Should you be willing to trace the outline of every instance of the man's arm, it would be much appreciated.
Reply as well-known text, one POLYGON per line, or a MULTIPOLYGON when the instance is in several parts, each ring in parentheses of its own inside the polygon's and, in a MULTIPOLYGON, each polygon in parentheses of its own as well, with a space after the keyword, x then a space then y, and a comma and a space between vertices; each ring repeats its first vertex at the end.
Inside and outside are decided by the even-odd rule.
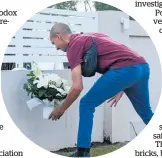
POLYGON ((83 89, 82 76, 81 69, 81 65, 79 65, 75 67, 72 71, 72 86, 69 92, 69 93, 66 98, 64 102, 60 108, 61 111, 64 112, 67 110, 78 97, 83 89))

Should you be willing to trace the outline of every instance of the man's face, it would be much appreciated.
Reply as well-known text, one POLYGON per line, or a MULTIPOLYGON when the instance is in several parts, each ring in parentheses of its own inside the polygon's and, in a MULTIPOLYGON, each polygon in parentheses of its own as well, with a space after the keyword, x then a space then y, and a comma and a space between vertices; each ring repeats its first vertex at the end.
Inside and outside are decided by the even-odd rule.
POLYGON ((55 37, 50 37, 51 43, 55 45, 57 50, 60 50, 65 51, 67 45, 62 36, 57 34, 58 35, 53 36, 55 37))

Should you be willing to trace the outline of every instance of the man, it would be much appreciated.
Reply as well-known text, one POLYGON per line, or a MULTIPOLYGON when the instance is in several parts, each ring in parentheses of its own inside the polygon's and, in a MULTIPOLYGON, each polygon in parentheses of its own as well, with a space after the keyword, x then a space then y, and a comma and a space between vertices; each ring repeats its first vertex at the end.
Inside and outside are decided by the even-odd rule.
POLYGON ((134 108, 145 124, 148 124, 152 117, 153 113, 150 106, 148 82, 149 82, 149 66, 145 59, 134 51, 124 45, 112 40, 106 35, 98 33, 78 34, 73 34, 70 29, 68 25, 61 23, 56 23, 52 28, 50 34, 50 39, 53 44, 55 44, 56 48, 66 52, 69 63, 71 68, 72 74, 72 79, 73 83, 70 91, 64 103, 57 109, 53 111, 49 117, 49 119, 56 120, 60 118, 63 114, 72 104, 78 97, 83 89, 82 77, 82 73, 81 64, 82 66, 84 52, 89 49, 92 43, 91 35, 96 42, 98 54, 99 68, 99 73, 103 74, 96 82, 86 95, 80 100, 79 115, 80 118, 79 123, 78 135, 77 144, 77 152, 71 157, 90 157, 91 138, 93 123, 93 117, 96 107, 100 105, 108 99, 113 102, 111 106, 115 106, 120 99, 124 93, 128 96, 134 108))

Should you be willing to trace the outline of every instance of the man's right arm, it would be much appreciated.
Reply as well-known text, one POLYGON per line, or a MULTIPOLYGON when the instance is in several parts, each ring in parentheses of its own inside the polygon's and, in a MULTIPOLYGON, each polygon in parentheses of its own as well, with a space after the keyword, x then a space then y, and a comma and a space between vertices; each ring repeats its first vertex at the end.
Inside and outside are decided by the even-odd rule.
POLYGON ((72 81, 73 83, 71 88, 64 102, 61 107, 61 111, 63 112, 67 110, 72 104, 79 96, 80 94, 83 89, 82 77, 81 70, 81 66, 80 64, 76 66, 72 71, 72 81))

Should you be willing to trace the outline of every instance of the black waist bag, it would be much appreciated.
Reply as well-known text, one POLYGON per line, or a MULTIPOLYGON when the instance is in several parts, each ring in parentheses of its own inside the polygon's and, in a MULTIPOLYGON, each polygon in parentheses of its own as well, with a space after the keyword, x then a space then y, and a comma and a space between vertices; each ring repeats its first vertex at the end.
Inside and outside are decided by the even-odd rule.
POLYGON ((98 55, 97 50, 97 48, 96 43, 93 37, 92 36, 92 40, 93 42, 90 48, 85 52, 84 51, 83 62, 81 65, 82 71, 82 75, 85 77, 91 77, 95 75, 97 67, 97 53, 98 55))

